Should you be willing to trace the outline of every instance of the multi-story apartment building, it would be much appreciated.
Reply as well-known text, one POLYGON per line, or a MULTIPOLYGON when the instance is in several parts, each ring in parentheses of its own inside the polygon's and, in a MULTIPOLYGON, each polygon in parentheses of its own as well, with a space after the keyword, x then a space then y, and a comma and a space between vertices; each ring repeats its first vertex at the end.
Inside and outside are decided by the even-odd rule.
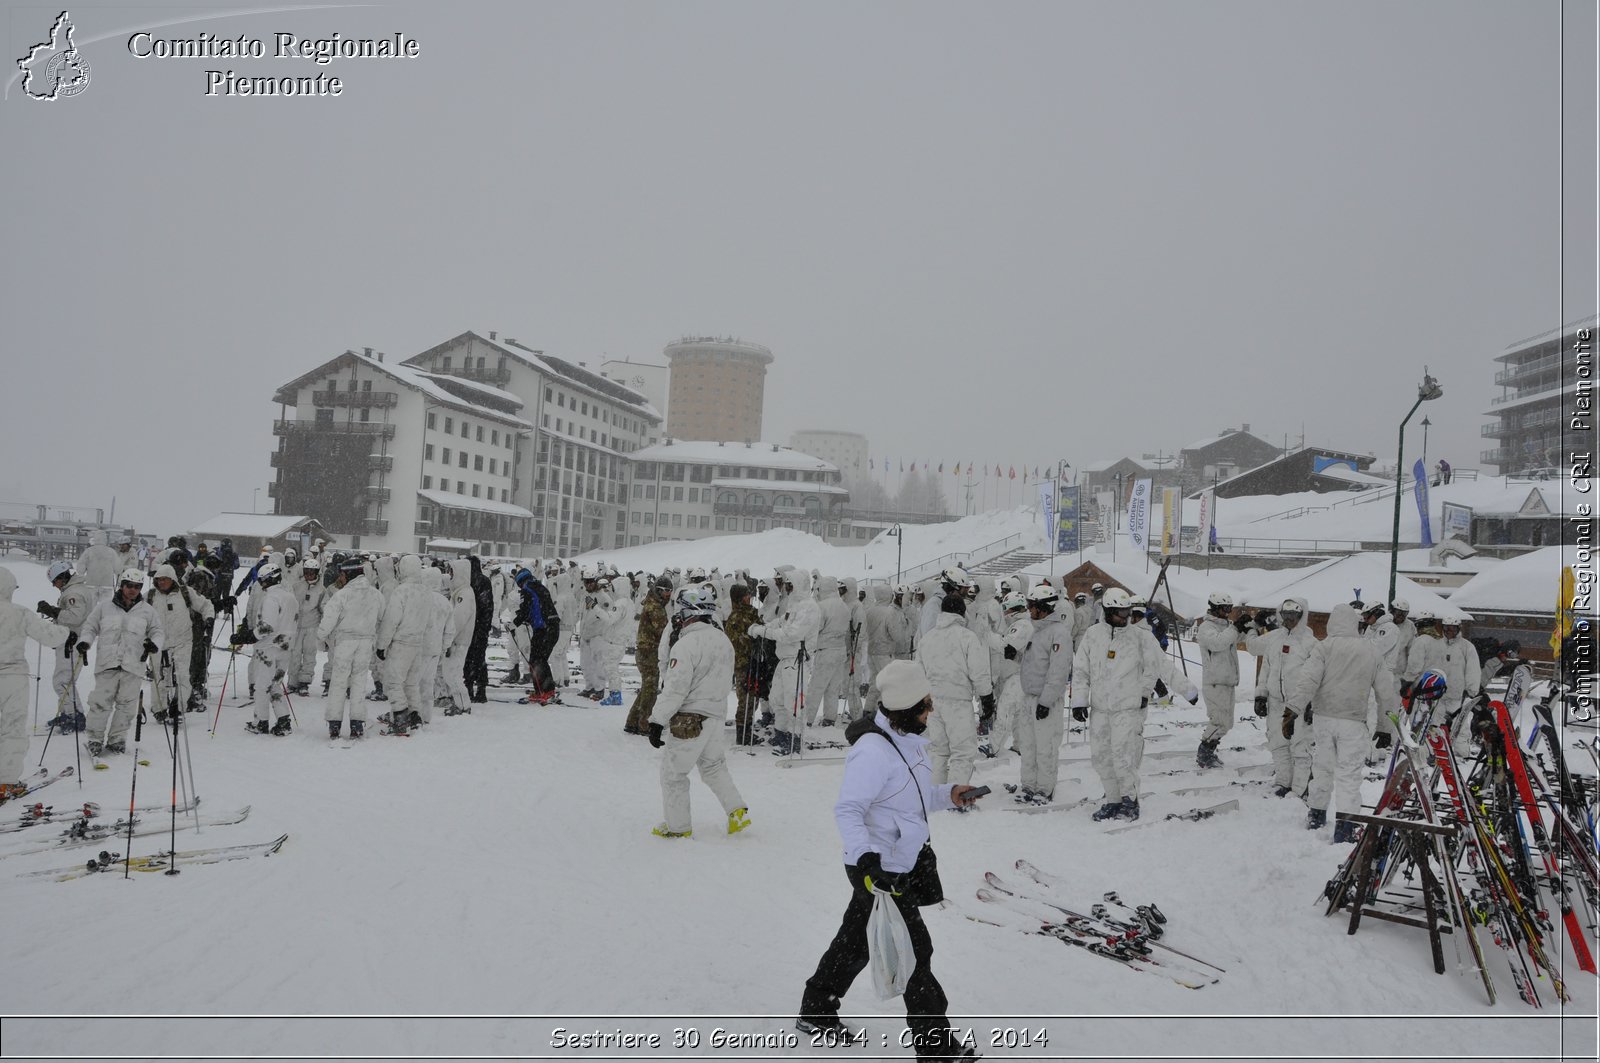
POLYGON ((523 400, 494 386, 390 363, 369 348, 363 352, 347 351, 277 389, 280 414, 272 427, 279 444, 270 459, 277 478, 267 487, 276 513, 309 515, 352 547, 392 551, 471 548, 501 557, 516 552, 529 537, 531 512, 514 501, 518 444, 534 427, 521 416, 523 400))
POLYGON ((667 436, 676 439, 749 443, 761 439, 763 417, 764 383, 768 365, 775 359, 771 351, 764 346, 731 338, 687 337, 663 348, 670 369, 667 436))
MULTIPOLYGON (((1563 430, 1571 435, 1579 394, 1575 340, 1580 329, 1596 330, 1597 317, 1593 315, 1558 329, 1514 343, 1494 360, 1504 366, 1494 375, 1494 384, 1501 388, 1501 395, 1491 400, 1491 409, 1485 414, 1496 419, 1482 427, 1481 435, 1499 440, 1497 447, 1482 451, 1479 459, 1502 475, 1560 468, 1566 463, 1563 430)), ((1578 424, 1593 424, 1586 413, 1578 424)))
POLYGON ((570 555, 592 549, 621 547, 626 533, 628 456, 654 442, 659 437, 660 415, 642 395, 592 370, 489 332, 487 338, 468 331, 404 361, 405 365, 444 378, 478 381, 517 398, 529 423, 515 453, 510 502, 529 511, 529 532, 520 553, 545 557, 570 555))
POLYGON ((823 430, 798 430, 791 434, 790 445, 794 450, 823 459, 839 469, 845 483, 849 484, 869 475, 869 442, 866 436, 856 432, 823 430))
POLYGON ((849 496, 835 465, 773 443, 734 443, 670 440, 632 453, 632 483, 627 516, 627 545, 790 528, 817 535, 840 545, 852 544, 855 535, 843 508, 849 496))

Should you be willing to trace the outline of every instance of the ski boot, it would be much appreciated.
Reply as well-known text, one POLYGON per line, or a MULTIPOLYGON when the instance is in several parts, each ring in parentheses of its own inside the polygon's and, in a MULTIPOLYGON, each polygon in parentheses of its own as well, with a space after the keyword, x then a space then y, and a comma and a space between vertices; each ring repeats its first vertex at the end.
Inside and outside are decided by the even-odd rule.
POLYGON ((292 696, 310 697, 310 687, 308 683, 299 683, 290 688, 290 692, 292 696))
POLYGON ((124 742, 120 741, 114 741, 106 745, 104 752, 108 755, 119 755, 126 752, 126 748, 124 742))
POLYGON ((1313 808, 1309 810, 1306 822, 1306 829, 1311 830, 1317 830, 1326 826, 1326 810, 1313 808))
POLYGON ((751 823, 746 808, 741 807, 730 813, 728 819, 728 835, 736 834, 750 827, 751 823))
POLYGON ((823 727, 836 727, 836 721, 832 719, 823 719, 818 726, 823 727))
POLYGON ((1104 802, 1090 817, 1095 821, 1102 821, 1114 818, 1120 818, 1123 813, 1123 804, 1119 802, 1104 802))
POLYGON ((99 758, 103 752, 103 745, 98 741, 92 740, 86 744, 92 758, 99 758))
POLYGON ((321 688, 321 695, 324 697, 328 697, 331 681, 326 679, 322 681, 321 688))
POLYGON ((1140 813, 1139 801, 1133 797, 1125 796, 1122 800, 1121 805, 1120 818, 1124 818, 1130 820, 1138 820, 1140 813))
POLYGON ((606 694, 607 695, 598 702, 603 706, 621 706, 623 703, 622 695, 620 690, 613 690, 606 694))
POLYGON ((374 683, 374 689, 366 695, 366 700, 377 702, 386 702, 388 699, 385 693, 381 682, 374 683))
POLYGON ((1283 785, 1278 785, 1273 791, 1273 796, 1280 799, 1288 795, 1293 792, 1291 786, 1283 785))
POLYGON ((1332 844, 1354 844, 1359 842, 1361 834, 1360 827, 1355 823, 1345 820, 1336 822, 1332 840, 1332 844))
MULTIPOLYGON (((9 784, 0 784, 0 803, 20 797, 27 793, 27 785, 21 781, 9 784)), ((733 817, 730 816, 729 832, 734 834, 733 817)), ((745 825, 749 825, 747 820, 745 825)))
POLYGON ((286 736, 290 734, 292 730, 292 722, 290 716, 279 716, 271 728, 271 734, 274 736, 286 736))
POLYGON ((692 837, 692 829, 681 832, 675 832, 670 830, 666 823, 661 823, 652 829, 652 834, 658 837, 671 839, 684 838, 692 837))
POLYGON ((351 719, 350 724, 350 730, 349 734, 352 739, 360 739, 364 737, 364 721, 351 719))
POLYGON ((787 756, 797 751, 799 742, 787 732, 779 731, 774 731, 769 741, 772 748, 772 754, 776 756, 787 756))
POLYGON ((328 721, 329 739, 337 739, 341 737, 342 724, 341 720, 328 721))
POLYGON ((1223 764, 1216 752, 1220 742, 1219 737, 1209 740, 1203 740, 1199 745, 1197 753, 1197 764, 1201 769, 1221 768, 1223 764))

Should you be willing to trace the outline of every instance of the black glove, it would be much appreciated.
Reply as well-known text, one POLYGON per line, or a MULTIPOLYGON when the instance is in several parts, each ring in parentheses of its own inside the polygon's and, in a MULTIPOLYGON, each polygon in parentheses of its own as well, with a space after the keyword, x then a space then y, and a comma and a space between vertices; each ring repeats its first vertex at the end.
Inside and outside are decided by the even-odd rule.
POLYGON ((1045 720, 1048 716, 1050 710, 1048 706, 1041 704, 1036 704, 1036 720, 1045 720))
POLYGON ((882 892, 898 895, 902 878, 899 874, 887 871, 882 868, 880 855, 875 852, 866 852, 857 860, 856 868, 863 874, 867 888, 871 890, 875 888, 882 892))
POLYGON ((663 736, 664 727, 661 724, 653 723, 648 724, 648 735, 650 744, 655 748, 662 748, 665 744, 663 736))
POLYGON ((254 644, 257 640, 255 635, 247 623, 240 623, 230 639, 230 645, 245 645, 254 644))
POLYGON ((1232 621, 1233 626, 1242 634, 1251 624, 1252 618, 1247 614, 1241 614, 1232 621))
POLYGON ((221 611, 231 614, 235 610, 237 603, 236 597, 232 595, 226 595, 220 601, 221 611))
POLYGON ((1191 706, 1197 705, 1199 700, 1199 696, 1198 693, 1185 698, 1191 706))
POLYGON ((1380 732, 1376 734, 1374 742, 1377 749, 1387 749, 1391 747, 1392 741, 1392 735, 1387 732, 1380 732))
POLYGON ((87 667, 89 650, 88 645, 80 641, 76 646, 76 650, 84 667, 87 667))
POLYGON ((1015 660, 1018 654, 1015 646, 1007 644, 1004 648, 1003 655, 1005 660, 1015 660))
POLYGON ((979 696, 980 710, 980 720, 986 723, 994 719, 996 712, 996 701, 994 695, 992 693, 979 696))
POLYGON ((76 647, 78 640, 75 634, 70 633, 63 647, 64 660, 70 660, 73 652, 76 647))
POLYGON ((1264 695, 1260 695, 1255 697, 1253 702, 1255 715, 1260 718, 1265 718, 1268 714, 1268 698, 1264 695))
POLYGON ((1409 699, 1411 695, 1413 684, 1409 681, 1402 681, 1399 688, 1400 696, 1404 699, 1409 699))
POLYGON ((448 659, 452 657, 453 650, 453 646, 445 649, 443 654, 444 658, 448 659))
POLYGON ((1313 705, 1308 704, 1301 715, 1308 726, 1313 723, 1313 705))
POLYGON ((1290 739, 1293 735, 1295 727, 1295 715, 1292 710, 1285 708, 1283 715, 1281 729, 1282 734, 1285 739, 1290 739))
POLYGON ((383 649, 376 649, 375 653, 378 660, 382 661, 386 661, 386 651, 383 649))
POLYGON ((59 613, 59 609, 44 600, 41 600, 37 603, 36 610, 39 614, 52 620, 58 619, 59 613))
POLYGON ((152 639, 147 638, 143 643, 143 653, 140 660, 148 659, 151 655, 159 653, 159 648, 152 639))
POLYGON ((1072 720, 1077 723, 1086 723, 1089 715, 1089 710, 1087 706, 1076 706, 1071 709, 1072 720))
POLYGON ((1148 708, 1149 701, 1149 697, 1141 697, 1140 709, 1148 708))

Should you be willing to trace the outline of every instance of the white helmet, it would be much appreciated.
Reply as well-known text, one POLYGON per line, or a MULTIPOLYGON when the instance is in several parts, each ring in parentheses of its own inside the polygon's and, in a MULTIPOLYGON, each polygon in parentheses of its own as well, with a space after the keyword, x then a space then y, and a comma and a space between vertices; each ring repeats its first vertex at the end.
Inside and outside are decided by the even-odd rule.
POLYGON ((313 555, 307 557, 302 564, 302 569, 306 572, 320 572, 322 565, 320 558, 313 555))
POLYGON ((1397 597, 1391 602, 1390 607, 1391 611, 1405 612, 1409 613, 1410 609, 1409 603, 1406 599, 1397 597))
POLYGON ((145 575, 143 571, 137 568, 130 567, 122 571, 119 575, 118 580, 119 584, 132 584, 143 587, 145 575))
POLYGON ((278 565, 269 562, 261 565, 257 572, 257 581, 264 586, 281 581, 282 571, 278 565))
POLYGON ((1441 626, 1448 627, 1461 627, 1464 621, 1463 615, 1457 612, 1452 611, 1442 614, 1440 617, 1441 626))
POLYGON ((910 587, 905 584, 898 584, 893 589, 893 594, 897 596, 909 596, 912 592, 910 587))
POLYGON ((1004 612, 1013 612, 1025 609, 1028 603, 1024 596, 1015 592, 1011 592, 1006 595, 1001 602, 1004 612))
POLYGON ((964 587, 968 580, 968 574, 959 566, 953 565, 942 570, 941 577, 942 582, 964 587))
POLYGON ((1438 619, 1437 615, 1431 608, 1423 607, 1411 614, 1414 622, 1418 624, 1430 623, 1438 619))
POLYGON ((1043 607, 1053 608, 1059 598, 1058 593, 1054 587, 1046 583, 1041 583, 1028 591, 1026 598, 1028 604, 1043 607))
POLYGON ((1220 591, 1214 591, 1208 597, 1208 604, 1212 607, 1231 608, 1234 604, 1234 600, 1232 596, 1226 592, 1220 591))
POLYGON ((703 582, 709 578, 706 569, 700 565, 690 569, 688 576, 688 580, 692 583, 698 583, 703 582))
POLYGON ((1134 604, 1134 599, 1128 592, 1118 587, 1111 587, 1104 592, 1100 604, 1107 609, 1131 609, 1134 604))
POLYGON ((1280 605, 1278 611, 1279 614, 1303 615, 1304 610, 1300 602, 1293 599, 1285 599, 1280 605))
POLYGON ((47 570, 48 581, 53 584, 57 580, 63 577, 70 577, 74 571, 72 565, 67 560, 58 560, 50 565, 47 570))
POLYGON ((595 581, 599 579, 600 575, 598 567, 593 564, 585 564, 580 569, 580 579, 585 582, 595 581))
POLYGON ((673 599, 674 613, 680 617, 710 617, 715 615, 717 610, 715 593, 708 583, 688 584, 677 592, 673 599))

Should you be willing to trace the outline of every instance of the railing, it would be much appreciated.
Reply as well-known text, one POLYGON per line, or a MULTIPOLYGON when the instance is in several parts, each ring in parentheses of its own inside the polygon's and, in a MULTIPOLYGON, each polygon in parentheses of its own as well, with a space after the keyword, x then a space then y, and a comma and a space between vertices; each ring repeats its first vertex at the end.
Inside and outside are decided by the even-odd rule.
POLYGON ((270 498, 274 498, 278 497, 278 485, 276 481, 270 481, 267 485, 267 492, 270 498))
POLYGON ((367 461, 369 471, 392 472, 394 461, 393 457, 388 455, 369 455, 367 461))
POLYGON ((1491 398, 1491 406, 1542 397, 1551 397, 1560 394, 1560 382, 1542 384, 1521 393, 1491 398))
POLYGON ((398 394, 391 391, 354 391, 325 390, 313 392, 312 401, 314 406, 323 407, 395 407, 398 402, 398 394))
POLYGON ((322 422, 306 419, 284 419, 274 421, 272 430, 274 435, 285 436, 296 434, 331 433, 344 432, 352 434, 380 435, 386 439, 393 439, 396 433, 396 425, 392 423, 376 422, 322 422))
MULTIPOLYGON (((769 516, 774 512, 771 506, 758 504, 730 503, 715 502, 713 506, 713 513, 721 515, 750 516, 769 516)), ((822 519, 818 517, 812 519, 822 519)))
POLYGON ((273 451, 269 456, 269 465, 274 468, 281 468, 287 456, 281 451, 273 451))
POLYGON ((386 535, 388 531, 388 519, 363 518, 360 523, 362 534, 386 535))
POLYGON ((923 576, 941 571, 952 564, 962 564, 966 562, 976 565, 1008 551, 1021 541, 1021 532, 975 548, 970 551, 953 552, 901 571, 900 578, 902 582, 923 578, 923 576))
POLYGON ((376 502, 386 504, 390 501, 391 495, 391 489, 387 487, 379 487, 370 485, 363 488, 363 493, 366 500, 370 502, 376 502))
POLYGON ((1330 508, 1326 506, 1310 507, 1302 506, 1261 517, 1248 523, 1253 524, 1276 520, 1296 519, 1310 513, 1325 512, 1330 508))
POLYGON ((1300 539, 1259 539, 1218 537, 1217 543, 1225 552, 1252 555, 1320 555, 1358 553, 1364 548, 1360 540, 1300 539))
POLYGON ((436 370, 442 375, 453 375, 468 380, 491 384, 498 387, 502 387, 510 382, 511 374, 510 368, 463 366, 446 368, 436 370))
POLYGON ((1518 378, 1535 375, 1550 369, 1559 367, 1564 359, 1564 354, 1558 353, 1541 356, 1495 373, 1494 380, 1495 385, 1505 385, 1518 378))

